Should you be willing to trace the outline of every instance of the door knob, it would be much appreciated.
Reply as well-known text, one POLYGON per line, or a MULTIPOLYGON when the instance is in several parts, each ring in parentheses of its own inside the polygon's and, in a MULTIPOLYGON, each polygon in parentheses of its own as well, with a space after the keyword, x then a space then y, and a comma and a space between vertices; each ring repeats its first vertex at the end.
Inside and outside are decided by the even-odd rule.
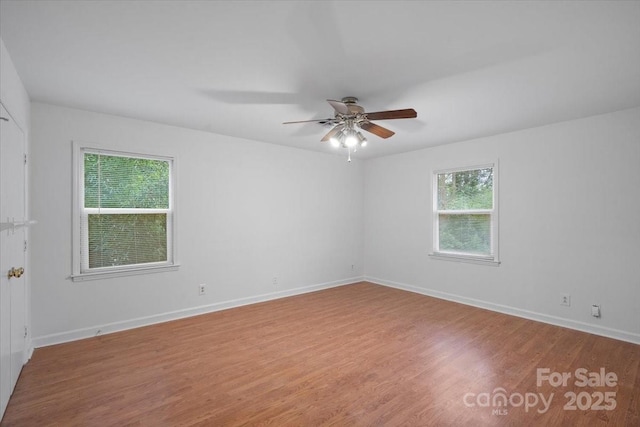
POLYGON ((13 267, 8 271, 8 274, 7 276, 10 280, 12 277, 19 278, 20 278, 24 272, 24 268, 22 267, 17 268, 13 267))

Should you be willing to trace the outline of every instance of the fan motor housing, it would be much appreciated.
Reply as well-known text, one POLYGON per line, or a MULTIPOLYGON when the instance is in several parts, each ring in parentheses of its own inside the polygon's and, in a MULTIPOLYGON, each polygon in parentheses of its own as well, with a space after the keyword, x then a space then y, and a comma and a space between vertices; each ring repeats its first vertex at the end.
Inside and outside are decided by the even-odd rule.
POLYGON ((364 108, 358 105, 357 106, 358 99, 355 97, 350 96, 346 97, 343 97, 341 101, 346 105, 351 115, 363 114, 364 112, 364 108))

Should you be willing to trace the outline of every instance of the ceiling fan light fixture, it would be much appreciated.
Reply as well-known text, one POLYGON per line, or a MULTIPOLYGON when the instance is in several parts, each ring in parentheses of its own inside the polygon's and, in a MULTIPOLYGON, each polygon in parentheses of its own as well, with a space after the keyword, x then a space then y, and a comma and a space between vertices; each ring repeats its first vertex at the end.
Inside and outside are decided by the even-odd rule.
POLYGON ((349 129, 345 134, 344 144, 348 147, 350 148, 355 147, 358 143, 358 138, 356 133, 354 129, 349 129))
POLYGON ((340 101, 327 99, 327 102, 334 108, 334 116, 326 119, 317 119, 289 122, 284 122, 284 124, 316 122, 325 125, 330 123, 334 126, 321 140, 321 142, 329 141, 333 147, 346 149, 349 155, 347 160, 351 161, 351 152, 368 145, 368 141, 360 131, 366 131, 384 139, 394 136, 394 132, 370 121, 375 120, 404 119, 417 117, 417 112, 413 109, 389 110, 365 113, 364 108, 359 105, 357 97, 345 97, 340 101))
POLYGON ((350 148, 355 147, 357 144, 357 140, 356 138, 352 136, 348 136, 345 140, 345 145, 350 148))
POLYGON ((360 147, 364 147, 366 146, 368 141, 367 140, 359 130, 356 135, 358 139, 358 144, 360 147))

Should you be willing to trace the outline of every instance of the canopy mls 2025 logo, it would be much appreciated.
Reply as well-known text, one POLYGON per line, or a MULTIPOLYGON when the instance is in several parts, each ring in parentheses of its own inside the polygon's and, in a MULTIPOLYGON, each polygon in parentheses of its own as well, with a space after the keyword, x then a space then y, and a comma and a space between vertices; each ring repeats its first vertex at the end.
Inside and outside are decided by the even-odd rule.
MULTIPOLYGON (((585 368, 579 368, 572 372, 557 372, 547 368, 538 368, 536 372, 536 387, 540 388, 548 385, 554 388, 567 387, 571 386, 581 388, 599 388, 599 390, 589 391, 585 390, 577 393, 571 389, 563 394, 564 400, 563 410, 604 410, 611 411, 616 408, 616 390, 600 390, 604 387, 613 388, 617 386, 618 376, 613 372, 607 372, 603 366, 597 371, 592 372, 585 368)), ((534 410, 541 414, 546 413, 554 402, 555 392, 545 393, 538 391, 534 392, 528 391, 524 393, 516 392, 508 393, 505 388, 499 387, 490 392, 466 393, 463 397, 463 404, 470 408, 475 407, 490 408, 493 415, 508 415, 510 408, 524 407, 525 413, 534 410)))

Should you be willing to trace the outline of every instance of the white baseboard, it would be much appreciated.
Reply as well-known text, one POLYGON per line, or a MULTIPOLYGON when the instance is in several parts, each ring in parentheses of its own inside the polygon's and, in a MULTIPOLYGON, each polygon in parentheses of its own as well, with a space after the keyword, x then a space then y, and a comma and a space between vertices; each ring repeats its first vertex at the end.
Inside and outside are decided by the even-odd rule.
POLYGON ((397 282, 373 277, 365 276, 363 280, 373 283, 450 301, 485 309, 532 320, 602 336, 636 344, 640 344, 640 334, 621 330, 593 325, 578 321, 520 309, 512 307, 438 291, 397 282))
POLYGON ((170 312, 122 321, 48 335, 33 338, 31 348, 36 348, 59 344, 111 333, 118 332, 135 328, 194 316, 266 301, 342 286, 362 281, 362 276, 329 282, 248 297, 242 298, 170 312))
POLYGON ((29 340, 26 346, 26 348, 24 354, 24 358, 23 365, 27 363, 31 358, 33 354, 34 348, 32 340, 29 340))

